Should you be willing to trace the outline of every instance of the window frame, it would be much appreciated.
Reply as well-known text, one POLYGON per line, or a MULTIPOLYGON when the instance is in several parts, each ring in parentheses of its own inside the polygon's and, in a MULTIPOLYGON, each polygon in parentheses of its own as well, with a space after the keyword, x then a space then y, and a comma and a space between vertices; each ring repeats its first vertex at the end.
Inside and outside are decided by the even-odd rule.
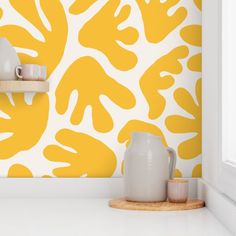
POLYGON ((225 150, 226 148, 224 143, 226 135, 227 130, 224 130, 224 117, 223 113, 224 99, 223 94, 224 96, 224 80, 228 78, 224 75, 225 68, 224 70, 223 57, 223 47, 224 49, 223 40, 223 20, 224 22, 223 15, 224 8, 223 4, 229 0, 220 0, 219 5, 219 17, 220 21, 219 28, 219 75, 219 97, 220 95, 219 112, 218 116, 219 118, 219 138, 218 136, 219 142, 219 161, 218 159, 219 165, 218 176, 219 190, 233 200, 236 201, 236 167, 235 163, 232 162, 226 159, 229 159, 225 156, 227 152, 225 150))

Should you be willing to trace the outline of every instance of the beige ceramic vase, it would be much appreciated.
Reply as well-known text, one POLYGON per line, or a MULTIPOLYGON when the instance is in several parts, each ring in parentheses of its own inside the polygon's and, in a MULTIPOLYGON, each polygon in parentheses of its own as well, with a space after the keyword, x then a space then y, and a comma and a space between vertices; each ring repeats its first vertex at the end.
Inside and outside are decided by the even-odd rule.
POLYGON ((145 202, 156 202, 165 201, 167 198, 167 181, 173 178, 173 174, 175 169, 176 159, 176 155, 174 150, 170 148, 167 148, 162 144, 161 137, 149 133, 139 132, 133 132, 132 135, 132 139, 130 144, 125 153, 124 162, 124 174, 125 196, 126 200, 132 201, 145 202))

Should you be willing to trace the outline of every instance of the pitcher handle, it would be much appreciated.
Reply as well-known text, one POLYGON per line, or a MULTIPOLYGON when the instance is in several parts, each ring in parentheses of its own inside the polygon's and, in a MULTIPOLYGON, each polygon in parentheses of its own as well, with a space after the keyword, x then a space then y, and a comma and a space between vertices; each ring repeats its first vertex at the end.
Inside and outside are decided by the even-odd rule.
POLYGON ((173 179, 174 175, 175 168, 176 164, 176 154, 175 150, 169 147, 168 146, 167 150, 170 156, 169 171, 169 178, 172 179, 173 179))

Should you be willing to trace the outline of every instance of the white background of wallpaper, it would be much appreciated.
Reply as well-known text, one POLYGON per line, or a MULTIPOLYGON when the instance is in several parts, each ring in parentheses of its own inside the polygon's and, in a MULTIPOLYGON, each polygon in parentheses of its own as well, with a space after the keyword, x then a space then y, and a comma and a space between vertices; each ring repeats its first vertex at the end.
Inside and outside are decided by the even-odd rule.
MULTIPOLYGON (((174 134, 168 131, 164 123, 165 119, 168 115, 179 114, 190 118, 192 117, 177 105, 173 97, 173 92, 180 87, 185 87, 194 97, 196 80, 201 77, 201 73, 194 72, 189 70, 186 65, 188 58, 195 54, 199 53, 202 49, 186 44, 181 38, 179 32, 184 26, 192 24, 201 24, 201 13, 194 4, 193 0, 182 0, 175 7, 171 8, 170 13, 180 6, 184 6, 188 12, 187 18, 172 32, 161 42, 157 44, 148 43, 145 37, 143 24, 141 14, 135 0, 122 0, 118 12, 122 5, 129 3, 132 7, 131 14, 127 21, 123 22, 119 27, 130 26, 135 27, 139 32, 139 40, 133 45, 127 47, 131 50, 135 52, 139 60, 136 67, 127 72, 122 72, 113 67, 102 52, 83 47, 78 41, 78 32, 87 20, 88 21, 108 0, 99 0, 90 8, 86 12, 76 16, 69 13, 69 6, 75 1, 71 0, 62 0, 67 17, 69 30, 68 35, 68 39, 63 58, 49 79, 50 85, 50 105, 48 125, 46 130, 37 145, 26 151, 20 152, 13 157, 6 160, 0 160, 0 176, 6 176, 10 166, 15 163, 20 163, 26 166, 32 171, 34 176, 51 175, 54 168, 69 165, 65 163, 56 163, 48 161, 43 155, 43 150, 47 145, 57 143, 54 138, 56 133, 62 128, 67 128, 72 130, 86 133, 100 140, 110 147, 115 153, 117 157, 117 168, 113 176, 121 176, 121 163, 125 149, 125 144, 118 144, 117 139, 118 133, 128 120, 135 119, 139 119, 156 125, 160 127, 166 138, 168 145, 177 150, 178 144, 185 140, 190 138, 196 134, 174 134), (70 107, 64 115, 59 115, 55 109, 55 90, 62 76, 71 63, 78 58, 85 55, 89 55, 95 58, 103 67, 107 74, 129 89, 135 94, 136 100, 136 106, 128 111, 121 109, 110 101, 107 97, 101 96, 100 98, 104 106, 108 108, 109 112, 113 118, 114 124, 114 128, 111 132, 105 133, 100 133, 93 129, 91 118, 91 111, 90 107, 86 109, 82 122, 78 125, 72 125, 70 122, 70 116, 75 105, 77 96, 76 92, 73 93, 70 100, 70 107), (156 120, 151 120, 147 118, 148 110, 148 106, 139 86, 139 80, 148 67, 154 63, 157 59, 171 51, 172 49, 182 45, 187 45, 189 49, 189 56, 185 59, 181 61, 183 68, 182 74, 174 75, 175 83, 171 88, 160 92, 166 98, 166 108, 162 115, 156 120)), ((0 5, 4 10, 4 17, 0 24, 11 24, 22 25, 38 38, 43 40, 42 35, 21 16, 13 9, 9 5, 8 0, 0 1, 0 5)), ((200 157, 189 160, 178 159, 177 166, 186 177, 191 176, 193 167, 202 162, 200 157)), ((29 102, 33 94, 27 94, 26 98, 29 102)), ((40 119, 40 113, 37 118, 40 119)), ((4 138, 2 134, 0 138, 4 138)))

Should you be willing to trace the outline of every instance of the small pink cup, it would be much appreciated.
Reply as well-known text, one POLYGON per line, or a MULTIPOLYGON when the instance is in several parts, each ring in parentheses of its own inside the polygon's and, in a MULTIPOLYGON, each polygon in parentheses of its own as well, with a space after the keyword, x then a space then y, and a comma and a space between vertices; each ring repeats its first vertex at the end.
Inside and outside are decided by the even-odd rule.
POLYGON ((33 80, 46 80, 46 66, 42 66, 35 64, 24 64, 16 67, 16 74, 19 79, 32 81, 33 80))
POLYGON ((188 196, 188 181, 186 180, 176 179, 172 179, 174 180, 168 180, 168 199, 170 202, 179 203, 183 203, 187 202, 188 196))

